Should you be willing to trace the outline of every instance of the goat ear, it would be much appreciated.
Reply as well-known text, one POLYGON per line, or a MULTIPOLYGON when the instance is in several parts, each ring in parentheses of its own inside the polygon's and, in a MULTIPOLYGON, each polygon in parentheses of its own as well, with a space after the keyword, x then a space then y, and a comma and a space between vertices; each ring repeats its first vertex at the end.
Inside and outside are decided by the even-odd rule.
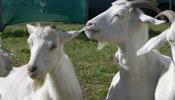
POLYGON ((140 18, 141 22, 151 24, 149 23, 157 25, 162 24, 166 22, 165 20, 159 20, 150 16, 146 15, 143 13, 142 12, 139 16, 139 20, 140 18))
POLYGON ((79 31, 72 31, 64 32, 60 32, 60 40, 64 42, 65 41, 72 39, 76 37, 82 32, 84 31, 84 28, 79 31))
POLYGON ((31 25, 32 24, 27 24, 26 26, 29 33, 30 34, 32 34, 35 30, 35 26, 31 25))
POLYGON ((160 45, 165 43, 166 41, 166 39, 167 31, 164 31, 163 33, 155 37, 154 37, 147 42, 142 48, 137 51, 137 56, 140 56, 149 52, 154 49, 159 47, 160 45))
POLYGON ((69 31, 67 32, 60 32, 60 40, 64 42, 65 41, 72 39, 79 35, 79 32, 75 31, 69 31))

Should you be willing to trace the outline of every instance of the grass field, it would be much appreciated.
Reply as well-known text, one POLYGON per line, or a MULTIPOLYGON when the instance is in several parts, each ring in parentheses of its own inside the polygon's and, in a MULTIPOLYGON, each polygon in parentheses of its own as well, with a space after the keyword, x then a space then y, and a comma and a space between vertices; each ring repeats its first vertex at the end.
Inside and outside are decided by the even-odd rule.
MULTIPOLYGON (((101 51, 97 51, 97 43, 98 42, 87 39, 85 35, 81 33, 81 35, 74 39, 65 43, 65 48, 64 48, 66 52, 70 58, 74 66, 76 73, 81 85, 83 92, 84 96, 84 100, 102 100, 104 99, 106 95, 111 81, 113 76, 114 76, 117 71, 117 64, 114 59, 114 55, 117 50, 117 45, 113 44, 107 46, 103 49, 101 51)), ((16 66, 20 66, 27 63, 29 59, 30 53, 27 43, 28 34, 24 25, 14 25, 16 26, 11 26, 7 27, 3 34, 1 34, 2 40, 3 38, 3 43, 4 43, 2 48, 12 51, 15 55, 11 57, 12 60, 15 65, 16 66)), ((78 30, 82 28, 83 26, 84 25, 80 24, 60 23, 57 23, 57 26, 62 30, 67 30, 65 31, 74 30, 78 30)), ((151 36, 154 36, 158 34, 168 26, 166 25, 156 26, 150 25, 150 30, 151 36)), ((161 48, 161 52, 165 54, 169 54, 168 50, 169 52, 168 45, 166 45, 161 48)))

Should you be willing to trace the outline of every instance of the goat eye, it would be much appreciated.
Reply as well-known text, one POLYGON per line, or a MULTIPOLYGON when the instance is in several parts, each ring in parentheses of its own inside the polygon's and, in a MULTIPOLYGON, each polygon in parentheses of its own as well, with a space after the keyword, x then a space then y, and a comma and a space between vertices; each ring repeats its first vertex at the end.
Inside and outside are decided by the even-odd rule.
POLYGON ((49 42, 48 46, 50 50, 52 50, 56 48, 57 47, 56 44, 57 43, 49 42))
POLYGON ((114 14, 113 19, 117 19, 121 16, 118 15, 115 15, 114 14))
POLYGON ((118 18, 123 18, 125 16, 118 14, 117 14, 112 17, 115 18, 117 17, 118 18))
POLYGON ((119 19, 119 17, 117 16, 113 16, 112 21, 112 23, 116 23, 119 19))
POLYGON ((121 15, 117 14, 113 16, 112 21, 113 22, 115 22, 124 17, 121 15))
POLYGON ((33 45, 33 42, 29 42, 28 45, 29 43, 30 49, 33 45))
POLYGON ((175 40, 170 39, 169 41, 171 44, 175 44, 175 40))
POLYGON ((112 17, 119 17, 121 16, 117 14, 112 17))

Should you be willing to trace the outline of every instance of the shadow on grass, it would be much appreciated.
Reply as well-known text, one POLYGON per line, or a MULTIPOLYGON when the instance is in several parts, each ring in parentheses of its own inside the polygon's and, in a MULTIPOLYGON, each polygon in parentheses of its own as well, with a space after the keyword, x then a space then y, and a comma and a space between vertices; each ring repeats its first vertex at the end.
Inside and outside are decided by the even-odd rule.
POLYGON ((157 25, 149 25, 149 35, 150 39, 152 37, 154 37, 160 34, 164 31, 169 27, 169 24, 165 23, 167 24, 157 25))
POLYGON ((1 32, 1 36, 2 38, 15 37, 27 37, 28 35, 27 31, 24 29, 21 28, 17 29, 11 29, 5 30, 2 34, 1 32))
POLYGON ((154 37, 160 34, 162 31, 161 31, 150 29, 149 32, 149 38, 154 37))
POLYGON ((83 31, 77 38, 77 39, 87 41, 94 41, 96 40, 89 39, 83 31))
MULTIPOLYGON (((12 37, 16 38, 14 37, 28 37, 29 35, 25 27, 23 26, 18 27, 20 26, 10 26, 12 27, 7 27, 3 33, 1 33, 1 37, 4 39, 5 38, 12 37)), ((159 25, 157 26, 153 25, 149 25, 149 28, 150 38, 156 36, 166 29, 169 25, 167 24, 163 24, 165 25, 159 25)), ((88 39, 85 33, 83 32, 76 38, 78 39, 86 41, 93 41, 95 40, 88 39)), ((69 27, 73 28, 73 29, 70 30, 73 30, 74 29, 73 24, 72 26, 67 25, 66 27, 69 28, 69 27)), ((62 26, 62 25, 63 24, 59 25, 62 26)), ((76 26, 75 28, 77 28, 76 26)))
MULTIPOLYGON (((1 34, 2 39, 10 37, 15 37, 13 38, 20 37, 28 37, 29 36, 28 32, 24 29, 23 28, 19 28, 17 29, 10 29, 6 30, 2 33, 1 34)), ((84 32, 80 34, 77 38, 78 39, 88 41, 93 41, 89 39, 88 39, 84 32)))

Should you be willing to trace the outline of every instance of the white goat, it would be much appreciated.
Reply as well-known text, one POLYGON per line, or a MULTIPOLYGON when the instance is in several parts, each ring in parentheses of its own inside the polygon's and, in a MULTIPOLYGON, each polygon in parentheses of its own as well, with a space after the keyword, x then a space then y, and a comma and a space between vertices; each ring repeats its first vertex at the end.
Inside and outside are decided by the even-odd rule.
POLYGON ((56 27, 49 27, 51 26, 43 27, 37 26, 27 25, 27 28, 30 34, 28 41, 28 43, 30 47, 31 52, 30 61, 25 65, 19 68, 14 68, 14 70, 5 78, 1 78, 0 81, 0 100, 82 100, 82 92, 78 81, 74 71, 73 67, 68 58, 64 52, 63 47, 63 42, 66 40, 76 37, 79 33, 80 32, 73 32, 75 31, 67 32, 57 32, 55 28, 56 27))
POLYGON ((125 0, 120 0, 113 3, 111 7, 106 11, 94 18, 87 22, 85 29, 86 34, 88 38, 96 40, 100 42, 114 43, 118 44, 119 51, 115 54, 119 57, 119 72, 114 77, 109 90, 108 94, 106 98, 108 100, 154 100, 154 94, 157 83, 160 76, 165 66, 168 66, 170 62, 170 58, 162 55, 158 51, 153 51, 143 56, 139 57, 136 54, 137 50, 148 40, 148 28, 147 23, 151 23, 157 25, 165 22, 166 21, 161 21, 144 14, 141 10, 137 9, 140 7, 148 8, 156 11, 160 11, 156 7, 149 3, 145 1, 133 1, 129 2, 125 0))
MULTIPOLYGON (((13 67, 13 65, 9 58, 9 56, 8 52, 4 51, 5 50, 0 49, 0 77, 5 77, 9 74, 13 67)), ((2 45, 2 40, 0 36, 0 48, 2 45)))
POLYGON ((153 49, 157 47, 161 44, 165 43, 167 41, 169 42, 171 49, 172 57, 171 64, 168 66, 167 67, 162 74, 162 75, 159 80, 156 90, 155 95, 155 99, 158 100, 175 100, 175 61, 174 63, 175 59, 175 12, 167 10, 159 14, 158 16, 162 16, 163 15, 167 16, 171 23, 171 27, 166 30, 159 35, 155 37, 154 37, 147 42, 139 51, 138 49, 138 55, 142 55, 147 53, 151 51, 153 49))
POLYGON ((1 50, 0 51, 0 77, 6 77, 12 69, 13 67, 13 65, 9 58, 9 55, 5 52, 1 50))

